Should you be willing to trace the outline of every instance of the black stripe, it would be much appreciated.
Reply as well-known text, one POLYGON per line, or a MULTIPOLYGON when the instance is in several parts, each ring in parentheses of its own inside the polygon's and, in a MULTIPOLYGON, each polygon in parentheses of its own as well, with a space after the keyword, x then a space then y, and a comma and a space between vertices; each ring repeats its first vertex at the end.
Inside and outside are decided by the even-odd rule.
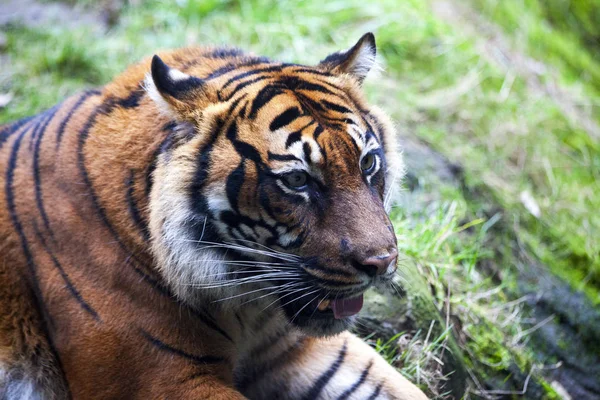
POLYGON ((40 151, 41 143, 47 127, 50 122, 54 117, 60 106, 56 106, 54 109, 50 110, 50 113, 42 125, 35 144, 33 158, 33 178, 34 182, 36 206, 42 218, 44 226, 49 232, 51 237, 53 238, 53 234, 50 228, 49 219, 44 206, 43 199, 39 165, 40 159, 40 151))
POLYGON ((237 168, 228 175, 226 182, 226 194, 230 204, 233 210, 237 213, 239 212, 238 201, 240 192, 244 183, 245 179, 245 172, 244 159, 242 159, 239 164, 237 168))
POLYGON ((50 249, 47 244, 37 226, 34 221, 33 226, 34 230, 37 237, 46 252, 50 257, 55 267, 58 271, 64 282, 67 288, 71 294, 85 311, 91 315, 97 322, 102 322, 98 314, 83 298, 79 291, 75 287, 69 277, 60 263, 54 254, 50 249))
POLYGON ((376 388, 374 392, 372 394, 367 400, 375 400, 379 395, 381 391, 382 387, 383 384, 381 382, 376 388))
POLYGON ((106 103, 96 108, 89 117, 79 134, 78 149, 78 166, 86 187, 88 188, 93 205, 101 219, 103 223, 115 238, 122 249, 126 250, 124 245, 121 241, 118 234, 110 223, 107 217, 106 212, 101 205, 93 187, 86 168, 86 162, 84 148, 87 139, 89 135, 90 130, 95 123, 98 115, 100 114, 102 110, 106 108, 106 103))
POLYGON ((243 332, 245 329, 245 325, 241 317, 237 311, 235 314, 235 316, 237 320, 239 325, 240 325, 240 328, 243 332))
POLYGON ((277 116, 271 123, 269 129, 273 132, 291 123, 296 119, 302 115, 299 109, 295 106, 287 109, 282 113, 277 116))
POLYGON ((333 75, 332 73, 328 72, 322 71, 312 68, 300 67, 302 68, 294 68, 291 72, 297 73, 301 73, 312 74, 321 76, 332 77, 333 75))
MULTIPOLYGON (((209 134, 208 141, 200 149, 195 172, 193 182, 189 189, 189 199, 197 215, 203 215, 208 217, 210 213, 206 199, 201 194, 208 177, 211 161, 210 157, 214 145, 219 136, 225 129, 225 121, 219 119, 209 134)), ((246 96, 244 95, 233 102, 230 106, 226 115, 232 118, 236 117, 234 112, 239 102, 246 96)))
POLYGON ((77 154, 78 158, 78 167, 83 178, 85 185, 89 191, 92 204, 102 222, 111 234, 122 251, 129 255, 129 257, 141 265, 145 266, 127 247, 122 241, 120 236, 109 220, 105 209, 100 203, 87 171, 84 149, 85 144, 91 129, 94 125, 99 114, 110 112, 115 103, 108 101, 96 107, 89 117, 79 134, 77 154))
POLYGON ((45 127, 45 126, 48 121, 49 116, 53 116, 56 111, 57 106, 55 106, 50 109, 44 111, 38 115, 40 120, 36 123, 36 127, 33 131, 30 137, 29 148, 30 151, 33 151, 33 146, 36 141, 37 137, 41 131, 41 127, 45 127))
POLYGON ((16 133, 19 129, 25 125, 33 119, 38 116, 33 116, 27 117, 4 126, 0 130, 0 150, 4 144, 12 134, 16 133))
POLYGON ((323 133, 324 130, 322 126, 320 125, 318 125, 313 133, 313 137, 315 141, 317 140, 319 136, 323 133))
POLYGON ((234 344, 233 338, 223 329, 218 325, 216 320, 211 316, 204 312, 193 308, 192 307, 188 307, 192 314, 199 318, 200 320, 210 328, 217 332, 234 344))
POLYGON ((385 139, 384 129, 380 121, 378 121, 375 117, 370 114, 367 114, 367 117, 373 118, 375 127, 377 127, 375 131, 372 126, 369 122, 367 118, 365 118, 365 121, 370 131, 374 133, 374 134, 384 151, 385 153, 387 145, 387 144, 385 140, 386 138, 385 139))
POLYGON ((262 88, 256 95, 252 102, 250 113, 248 117, 250 119, 256 118, 258 111, 275 97, 279 95, 284 93, 283 89, 279 87, 271 85, 269 85, 262 88))
POLYGON ((252 66, 260 64, 265 64, 270 62, 270 60, 261 56, 260 58, 253 58, 244 62, 236 62, 230 63, 224 66, 217 69, 204 78, 204 80, 208 80, 215 79, 221 76, 237 69, 249 66, 252 66))
POLYGON ((150 194, 153 184, 153 174, 156 168, 159 156, 169 150, 173 142, 172 134, 176 128, 177 124, 174 120, 165 125, 162 129, 162 131, 167 132, 167 135, 160 144, 155 150, 151 157, 151 162, 146 173, 145 184, 145 195, 147 199, 150 194))
POLYGON ((316 120, 312 120, 296 131, 289 134, 288 138, 286 141, 286 148, 287 148, 296 142, 300 140, 301 140, 302 132, 307 128, 312 125, 316 123, 316 120))
POLYGON ((203 215, 209 217, 205 214, 210 211, 206 199, 201 194, 209 174, 211 160, 210 158, 213 147, 218 137, 218 134, 213 133, 206 144, 200 150, 193 182, 189 189, 189 199, 195 211, 198 215, 203 215))
POLYGON ((237 124, 234 120, 229 127, 227 131, 227 137, 232 143, 236 151, 244 158, 250 159, 252 161, 258 166, 262 165, 262 159, 257 149, 252 145, 246 142, 237 139, 238 128, 237 124))
POLYGON ((288 329, 284 329, 279 331, 274 335, 270 336, 252 349, 248 354, 250 354, 246 358, 250 360, 254 360, 259 357, 264 353, 272 349, 280 340, 288 335, 289 331, 288 329))
POLYGON ((188 353, 182 350, 166 344, 157 338, 153 336, 144 330, 140 328, 140 332, 145 339, 146 339, 153 345, 159 349, 178 356, 183 358, 193 363, 198 365, 203 366, 207 364, 217 364, 225 362, 225 358, 216 356, 208 355, 200 356, 188 353))
POLYGON ((85 101, 91 96, 100 94, 100 92, 95 90, 91 90, 83 93, 77 101, 69 111, 66 116, 62 121, 57 131, 56 146, 57 150, 60 146, 66 127, 71 118, 74 114, 85 101))
POLYGON ((46 117, 46 111, 44 111, 34 117, 30 124, 27 124, 23 130, 20 132, 22 133, 26 132, 31 134, 32 137, 36 135, 37 135, 37 131, 40 129, 40 125, 44 122, 44 118, 46 117))
POLYGON ((321 103, 327 108, 334 111, 341 113, 351 113, 353 112, 349 109, 341 105, 325 100, 321 100, 321 103))
POLYGON ((317 79, 317 81, 321 84, 326 86, 336 91, 336 95, 337 95, 344 98, 350 100, 354 105, 354 103, 349 97, 347 91, 343 88, 333 83, 329 80, 317 79))
POLYGON ((296 131, 296 132, 291 133, 288 137, 285 144, 287 150, 287 148, 288 148, 295 143, 301 140, 302 133, 300 131, 296 131))
POLYGON ((354 100, 349 95, 346 90, 338 86, 327 80, 318 79, 317 82, 330 90, 333 95, 342 99, 346 100, 358 109, 360 109, 354 100))
MULTIPOLYGON (((48 311, 43 302, 43 297, 40 289, 36 266, 31 253, 27 239, 23 231, 22 226, 17 213, 13 189, 14 171, 15 171, 18 157, 18 152, 25 134, 29 131, 29 127, 19 135, 12 148, 7 166, 5 186, 5 192, 7 207, 11 220, 13 226, 19 237, 21 245, 26 261, 26 265, 29 271, 31 278, 31 284, 33 293, 32 300, 36 309, 40 310, 43 317, 40 328, 45 338, 47 338, 51 353, 55 358, 60 376, 65 372, 58 352, 48 329, 47 322, 50 317, 48 311)), ((69 399, 72 397, 68 386, 68 382, 65 379, 65 384, 69 399)))
POLYGON ((175 297, 170 291, 168 287, 163 284, 159 281, 153 278, 137 267, 133 265, 134 270, 146 283, 150 285, 156 290, 163 295, 173 300, 175 297))
POLYGON ((268 158, 269 160, 282 161, 301 161, 299 162, 303 161, 301 160, 295 156, 290 154, 281 154, 271 153, 269 150, 268 154, 268 158))
MULTIPOLYGON (((35 115, 37 116, 32 116, 24 118, 7 125, 4 125, 0 131, 0 150, 8 139, 11 135, 19 131, 19 129, 25 126, 30 122, 35 119, 39 117, 39 115, 35 115)), ((27 130, 30 127, 26 127, 27 130)))
POLYGON ((256 75, 262 73, 277 72, 282 70, 282 65, 272 65, 267 67, 263 68, 254 69, 249 71, 243 72, 228 79, 223 85, 220 90, 225 90, 226 87, 235 82, 250 76, 256 75))
POLYGON ((137 88, 131 91, 128 97, 120 99, 114 104, 121 107, 127 109, 138 107, 141 99, 146 93, 142 83, 140 82, 137 88))
MULTIPOLYGON (((333 129, 342 130, 343 126, 335 121, 343 121, 343 119, 333 119, 326 116, 328 109, 324 107, 321 103, 312 99, 308 96, 301 92, 297 92, 296 95, 299 101, 305 109, 309 110, 310 113, 317 122, 326 126, 333 129)), ((332 96, 336 96, 333 93, 332 96)))
POLYGON ((254 366, 251 372, 246 374, 240 379, 236 379, 235 386, 242 393, 252 385, 257 383, 266 375, 276 370, 290 360, 290 353, 301 347, 304 343, 305 337, 295 342, 275 357, 268 362, 260 365, 258 367, 254 366))
POLYGON ((134 223, 140 232, 144 240, 147 241, 151 238, 146 223, 143 219, 140 213, 135 196, 135 183, 134 176, 135 178, 135 173, 133 169, 130 169, 130 174, 126 181, 126 199, 130 215, 134 223))
POLYGON ((40 129, 47 117, 47 111, 45 111, 37 116, 36 119, 33 124, 29 127, 27 129, 28 132, 31 132, 31 138, 36 137, 40 129))
POLYGON ((355 392, 364 382, 366 379, 373 364, 373 360, 371 360, 365 369, 364 369, 359 378, 354 384, 341 395, 338 398, 338 400, 344 400, 349 398, 351 394, 355 392))
POLYGON ((347 350, 347 341, 344 341, 344 344, 341 350, 340 350, 336 359, 331 365, 328 370, 323 373, 303 398, 303 399, 308 400, 313 400, 319 397, 320 394, 324 388, 333 377, 338 370, 341 366, 345 358, 347 350))
POLYGON ((246 81, 242 82, 235 86, 226 97, 223 97, 222 93, 222 89, 218 91, 218 98, 222 101, 228 101, 233 97, 234 97, 237 92, 243 88, 251 85, 258 82, 269 79, 272 77, 270 76, 262 76, 246 81))
POLYGON ((318 84, 302 80, 301 80, 299 85, 296 88, 296 90, 311 91, 319 92, 320 93, 327 94, 332 96, 336 96, 336 94, 325 87, 325 86, 318 84))
POLYGON ((312 149, 308 142, 305 142, 303 145, 303 152, 305 160, 308 164, 311 164, 312 162, 311 156, 312 152, 312 149))
POLYGON ((179 303, 181 307, 186 309, 193 315, 201 320, 206 325, 220 334, 233 343, 234 342, 230 335, 220 327, 219 327, 214 318, 201 311, 195 309, 179 302, 171 292, 169 288, 146 274, 138 268, 134 266, 134 271, 145 281, 161 294, 179 303))

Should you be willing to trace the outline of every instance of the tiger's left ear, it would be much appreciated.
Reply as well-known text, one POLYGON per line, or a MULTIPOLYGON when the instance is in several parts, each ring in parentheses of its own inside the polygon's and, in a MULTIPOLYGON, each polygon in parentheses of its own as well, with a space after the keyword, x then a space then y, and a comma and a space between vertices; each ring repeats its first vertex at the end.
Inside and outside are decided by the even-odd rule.
POLYGON ((144 86, 150 98, 158 105, 162 112, 177 120, 189 120, 193 119, 194 111, 200 109, 201 103, 210 100, 210 87, 206 82, 199 78, 189 75, 167 65, 163 61, 159 56, 154 55, 152 59, 151 68, 151 72, 146 75, 144 86))
POLYGON ((320 62, 319 66, 333 73, 341 74, 345 73, 354 76, 361 84, 375 63, 376 53, 376 46, 374 34, 370 32, 362 36, 356 44, 348 50, 331 54, 320 62))

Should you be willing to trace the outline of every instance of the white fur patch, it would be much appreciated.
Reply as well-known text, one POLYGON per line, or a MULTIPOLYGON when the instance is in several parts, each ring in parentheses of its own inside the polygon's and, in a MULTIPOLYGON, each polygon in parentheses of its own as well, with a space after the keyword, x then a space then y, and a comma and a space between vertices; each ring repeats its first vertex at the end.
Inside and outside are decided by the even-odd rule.
POLYGON ((355 75, 362 79, 364 79, 372 69, 380 69, 377 63, 375 50, 371 47, 370 43, 364 43, 357 51, 357 53, 353 61, 350 72, 355 75))
MULTIPOLYGON (((175 118, 177 114, 175 112, 171 106, 163 97, 158 90, 154 82, 151 74, 147 73, 145 77, 143 86, 146 91, 148 95, 154 102, 157 106, 161 113, 171 118, 175 118)), ((171 70, 170 73, 174 71, 179 72, 181 71, 171 70)))
MULTIPOLYGON (((186 156, 184 150, 179 154, 172 154, 167 168, 160 164, 155 171, 156 181, 151 193, 151 219, 152 246, 160 271, 177 297, 193 305, 202 306, 212 302, 226 309, 236 308, 253 297, 244 294, 254 290, 257 297, 265 293, 255 290, 268 284, 256 281, 250 282, 251 278, 232 282, 230 272, 239 269, 239 265, 231 265, 220 245, 203 242, 190 232, 190 221, 198 221, 191 204, 188 188, 195 171, 195 161, 186 156)), ((214 212, 231 209, 222 185, 214 185, 207 189, 209 208, 214 212)), ((211 221, 219 230, 228 229, 221 221, 211 221)), ((198 229, 203 232, 201 224, 198 229)), ((258 254, 253 254, 258 259, 258 254)))
POLYGON ((0 368, 0 399, 7 400, 43 400, 42 393, 39 392, 34 381, 26 378, 14 379, 11 378, 9 372, 4 369, 0 368))
POLYGON ((169 70, 169 74, 170 78, 174 81, 180 81, 185 80, 190 78, 190 75, 189 75, 178 70, 174 68, 170 68, 169 70))

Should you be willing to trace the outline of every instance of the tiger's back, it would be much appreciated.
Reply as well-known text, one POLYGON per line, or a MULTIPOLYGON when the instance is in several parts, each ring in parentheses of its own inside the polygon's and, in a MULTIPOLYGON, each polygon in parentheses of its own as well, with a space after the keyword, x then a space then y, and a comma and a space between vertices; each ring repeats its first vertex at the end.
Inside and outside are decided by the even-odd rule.
MULTIPOLYGON (((9 398, 167 398, 242 398, 274 390, 265 381, 269 373, 289 398, 302 398, 310 393, 327 398, 326 393, 351 394, 370 393, 383 398, 394 398, 395 382, 374 381, 372 388, 367 385, 371 364, 358 360, 339 390, 322 378, 343 370, 349 344, 356 339, 345 334, 330 342, 312 338, 282 322, 285 312, 280 308, 266 308, 262 302, 232 309, 209 302, 189 303, 156 265, 156 253, 148 243, 157 235, 151 215, 155 181, 164 177, 164 163, 174 159, 190 157, 179 150, 182 143, 196 150, 201 164, 208 140, 195 138, 198 132, 223 129, 212 124, 198 128, 174 117, 161 108, 175 107, 201 119, 198 109, 211 108, 230 116, 244 100, 235 100, 236 94, 264 81, 273 73, 293 72, 313 83, 317 74, 297 65, 277 63, 233 50, 195 48, 160 54, 165 63, 178 70, 169 77, 183 91, 189 76, 197 77, 219 89, 193 109, 180 100, 165 104, 147 87, 150 59, 133 66, 102 89, 85 91, 36 116, 0 127, 0 335, 0 393, 9 398), (288 369, 305 362, 303 353, 312 348, 333 352, 326 365, 314 368, 300 383, 292 383, 288 369)), ((272 100, 259 85, 242 113, 258 112, 272 100)), ((376 361, 385 376, 393 376, 410 398, 420 398, 420 393, 382 361, 376 361)), ((210 179, 229 180, 213 164, 210 179)), ((193 182, 168 182, 178 190, 186 190, 193 182)), ((356 344, 361 351, 373 358, 367 346, 356 344)), ((195 229, 207 229, 198 221, 192 221, 195 229)))
MULTIPOLYGON (((148 200, 154 158, 172 129, 168 119, 153 111, 141 85, 148 67, 134 67, 102 91, 90 90, 67 99, 61 104, 36 116, 1 127, 0 182, 3 189, 0 199, 0 245, 3 249, 1 294, 11 304, 1 309, 10 314, 2 317, 2 347, 10 352, 34 355, 40 349, 46 349, 50 368, 41 370, 39 380, 49 376, 61 377, 67 371, 67 380, 77 382, 80 376, 90 382, 118 382, 118 391, 126 398, 123 388, 143 398, 139 379, 148 368, 165 369, 164 365, 152 365, 156 358, 149 355, 140 357, 139 344, 147 332, 146 346, 155 343, 150 333, 131 325, 143 326, 146 319, 161 315, 156 321, 180 332, 164 332, 170 335, 186 335, 192 332, 211 338, 202 332, 204 326, 191 318, 192 311, 181 312, 182 305, 171 301, 171 295, 149 265, 150 256, 144 249, 148 234, 148 200), (102 353, 86 361, 79 349, 112 342, 102 353), (97 154, 101 150, 87 142, 110 141, 109 149, 117 151, 97 154), (135 337, 131 344, 122 342, 127 331, 135 337), (123 135, 122 127, 129 125, 132 135, 123 135), (98 369, 106 376, 101 379, 92 378, 98 369), (120 371, 114 367, 115 359, 123 364, 120 371), (32 331, 30 335, 23 334, 24 327, 32 331), (95 159, 104 165, 94 166, 95 159), (143 125, 131 127, 134 121, 143 125)), ((114 398, 110 383, 99 392, 97 386, 69 389, 78 397, 114 398)), ((148 397, 158 396, 175 376, 165 376, 165 380, 155 384, 163 389, 147 388, 148 397)), ((13 375, 26 377, 33 368, 25 363, 20 370, 8 364, 13 375)), ((198 61, 198 49, 180 53, 198 61)), ((225 346, 217 340, 206 344, 207 348, 225 346)), ((217 59, 218 63, 227 64, 227 59, 217 59)), ((58 386, 55 390, 62 395, 64 389, 58 386)))

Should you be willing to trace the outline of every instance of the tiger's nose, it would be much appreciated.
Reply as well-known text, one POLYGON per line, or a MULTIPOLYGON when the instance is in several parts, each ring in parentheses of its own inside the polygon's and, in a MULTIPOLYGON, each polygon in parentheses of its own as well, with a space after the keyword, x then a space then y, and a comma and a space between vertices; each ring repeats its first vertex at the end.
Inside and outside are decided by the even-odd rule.
POLYGON ((390 251, 386 253, 375 256, 371 256, 360 260, 355 260, 355 267, 359 270, 367 274, 368 276, 373 277, 377 275, 383 275, 393 263, 395 267, 396 260, 398 255, 397 249, 394 248, 390 251))

